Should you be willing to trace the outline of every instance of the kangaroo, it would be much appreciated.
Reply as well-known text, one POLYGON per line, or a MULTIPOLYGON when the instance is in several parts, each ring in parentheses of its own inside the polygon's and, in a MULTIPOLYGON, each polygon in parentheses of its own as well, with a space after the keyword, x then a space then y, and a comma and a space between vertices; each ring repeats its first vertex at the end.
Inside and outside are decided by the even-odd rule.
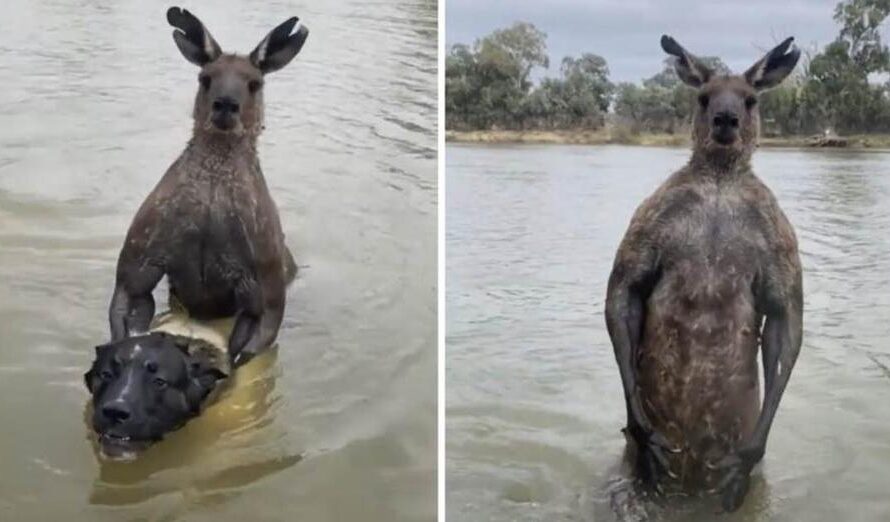
POLYGON ((226 345, 233 364, 240 365, 274 342, 284 314, 286 287, 297 274, 293 257, 286 247, 277 209, 268 191, 257 156, 256 141, 263 128, 263 87, 265 75, 284 67, 299 53, 308 36, 308 29, 294 16, 271 31, 247 57, 225 53, 197 17, 186 10, 174 7, 166 13, 178 49, 187 60, 201 68, 193 112, 194 126, 191 140, 141 206, 131 224, 118 259, 115 286, 108 311, 112 342, 147 333, 156 309, 152 291, 166 274, 171 298, 182 304, 192 318, 205 319, 234 316, 235 323, 226 345))
POLYGON ((770 190, 753 174, 750 161, 759 135, 758 93, 781 83, 792 71, 801 55, 789 37, 741 75, 717 75, 666 34, 661 40, 663 50, 674 57, 678 78, 699 91, 693 125, 694 143, 691 158, 638 207, 619 246, 608 283, 605 318, 620 373, 627 412, 626 434, 636 448, 635 469, 643 483, 658 489, 674 486, 674 490, 720 492, 725 511, 736 511, 747 493, 751 469, 762 459, 770 429, 799 352, 802 338, 802 273, 795 233, 770 190), (761 407, 757 355, 762 350, 765 391, 761 407))

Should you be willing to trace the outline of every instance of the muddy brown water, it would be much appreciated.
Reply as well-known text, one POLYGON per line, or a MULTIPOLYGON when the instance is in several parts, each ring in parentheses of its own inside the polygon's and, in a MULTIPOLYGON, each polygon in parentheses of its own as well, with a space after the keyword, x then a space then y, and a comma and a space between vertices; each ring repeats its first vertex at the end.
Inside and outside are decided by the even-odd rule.
MULTIPOLYGON (((625 413, 618 373, 603 319, 605 288, 614 253, 635 207, 689 157, 686 150, 665 148, 557 146, 447 146, 447 177, 446 408, 447 492, 448 520, 615 520, 617 516, 609 504, 619 483, 625 413)), ((762 468, 755 473, 752 489, 739 512, 717 518, 726 521, 785 521, 890 520, 887 480, 890 475, 890 189, 890 154, 766 149, 755 153, 754 169, 772 189, 798 232, 804 270, 805 308, 803 349, 775 421, 762 468)), ((716 502, 677 499, 660 508, 622 496, 625 512, 645 507, 653 521, 714 521, 716 502)))
POLYGON ((310 28, 310 38, 295 62, 269 77, 266 86, 266 130, 260 141, 260 156, 270 189, 279 207, 285 234, 303 272, 290 290, 278 348, 239 370, 234 388, 202 416, 128 465, 97 461, 84 419, 87 396, 82 377, 92 360, 93 346, 107 339, 106 313, 117 253, 132 214, 187 141, 198 70, 178 54, 164 16, 167 3, 12 0, 0 11, 0 121, 0 399, 0 521, 209 520, 434 520, 436 504, 436 85, 437 7, 435 1, 191 2, 185 5, 202 18, 224 49, 248 53, 271 28, 295 14, 310 28))

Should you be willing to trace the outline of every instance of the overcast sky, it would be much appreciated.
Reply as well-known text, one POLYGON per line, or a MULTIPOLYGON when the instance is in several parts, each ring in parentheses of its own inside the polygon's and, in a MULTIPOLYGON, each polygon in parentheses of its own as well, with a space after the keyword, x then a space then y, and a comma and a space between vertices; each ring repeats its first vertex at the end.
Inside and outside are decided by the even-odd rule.
MULTIPOLYGON (((566 55, 578 56, 583 52, 593 52, 607 59, 613 81, 638 81, 660 71, 665 56, 658 43, 663 32, 674 36, 682 45, 695 54, 720 56, 734 71, 741 72, 759 58, 761 54, 788 36, 794 36, 800 47, 824 46, 835 38, 839 28, 832 18, 837 0, 660 0, 446 0, 446 44, 463 43, 471 44, 479 37, 518 21, 529 21, 546 33, 551 65, 545 75, 558 75, 559 61, 566 55)), ((888 34, 885 22, 883 34, 886 42, 888 34)))

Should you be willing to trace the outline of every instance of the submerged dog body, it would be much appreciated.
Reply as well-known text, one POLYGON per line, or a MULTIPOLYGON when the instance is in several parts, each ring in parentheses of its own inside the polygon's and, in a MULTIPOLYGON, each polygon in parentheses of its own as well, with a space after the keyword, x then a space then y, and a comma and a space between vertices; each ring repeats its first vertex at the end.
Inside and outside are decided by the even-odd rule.
POLYGON ((622 380, 627 408, 627 433, 636 445, 637 471, 648 484, 685 491, 722 490, 724 508, 731 511, 739 506, 747 492, 749 471, 762 458, 771 424, 800 347, 802 311, 802 278, 795 234, 770 191, 753 173, 749 164, 759 129, 756 91, 778 84, 794 68, 800 52, 789 49, 791 38, 769 53, 742 76, 716 76, 669 37, 662 38, 662 47, 677 58, 677 72, 682 80, 700 90, 694 124, 695 142, 692 159, 637 208, 616 256, 606 300, 606 318, 622 380), (765 394, 761 409, 757 357, 759 347, 763 350, 765 394))
POLYGON ((147 332, 155 310, 152 290, 166 274, 172 296, 182 303, 191 315, 200 319, 235 316, 236 320, 227 348, 235 364, 243 363, 275 340, 284 312, 286 286, 295 276, 296 266, 285 244, 277 209, 264 180, 256 150, 256 140, 263 127, 262 87, 265 75, 286 65, 299 52, 309 33, 303 25, 291 35, 299 20, 293 17, 269 33, 248 57, 225 54, 200 21, 187 11, 171 7, 166 18, 175 27, 174 40, 186 59, 201 67, 198 92, 195 100, 193 137, 180 157, 175 161, 135 215, 118 260, 116 284, 108 312, 113 341, 147 332))

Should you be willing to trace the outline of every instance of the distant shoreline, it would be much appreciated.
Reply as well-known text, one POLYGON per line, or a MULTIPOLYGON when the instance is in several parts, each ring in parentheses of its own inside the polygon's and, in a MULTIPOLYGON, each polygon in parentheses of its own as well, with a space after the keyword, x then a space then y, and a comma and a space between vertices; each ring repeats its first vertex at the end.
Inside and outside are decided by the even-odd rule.
MULTIPOLYGON (((457 143, 492 144, 532 144, 627 145, 672 147, 688 147, 691 142, 690 136, 686 134, 644 133, 633 135, 622 133, 612 133, 606 130, 582 130, 526 131, 492 130, 458 131, 446 130, 446 142, 457 143)), ((890 149, 890 135, 880 134, 869 134, 827 138, 812 136, 761 137, 760 145, 764 147, 809 148, 834 148, 850 150, 890 149)))

